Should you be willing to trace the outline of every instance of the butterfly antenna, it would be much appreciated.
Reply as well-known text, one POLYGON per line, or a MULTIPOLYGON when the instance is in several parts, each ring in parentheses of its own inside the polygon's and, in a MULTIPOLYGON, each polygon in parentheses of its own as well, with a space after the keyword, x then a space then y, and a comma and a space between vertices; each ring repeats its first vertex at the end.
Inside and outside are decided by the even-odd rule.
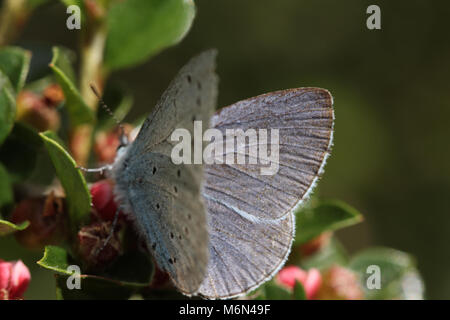
POLYGON ((115 121, 116 123, 119 127, 121 131, 121 136, 123 137, 125 136, 125 132, 124 127, 120 121, 116 118, 112 111, 106 104, 101 97, 101 96, 96 88, 93 84, 89 84, 91 89, 98 99, 101 105, 115 121))

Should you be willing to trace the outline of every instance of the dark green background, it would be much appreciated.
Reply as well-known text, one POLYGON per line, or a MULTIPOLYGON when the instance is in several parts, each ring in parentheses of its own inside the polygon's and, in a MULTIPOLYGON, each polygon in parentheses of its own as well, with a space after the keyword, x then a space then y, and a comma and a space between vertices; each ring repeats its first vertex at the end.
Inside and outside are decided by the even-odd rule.
MULTIPOLYGON (((450 120, 450 44, 449 33, 450 1, 423 1, 248 0, 197 0, 197 16, 192 29, 180 45, 163 52, 145 64, 113 75, 113 79, 123 82, 136 97, 131 119, 149 111, 176 72, 192 55, 210 47, 219 48, 218 73, 220 77, 219 105, 224 106, 245 98, 274 90, 305 86, 316 86, 330 89, 335 99, 336 120, 334 149, 319 187, 321 196, 343 199, 361 211, 367 220, 361 225, 339 232, 338 236, 351 252, 373 245, 386 245, 409 252, 416 256, 420 270, 424 276, 428 298, 450 299, 450 257, 448 245, 450 241, 450 120), (371 4, 379 4, 382 11, 382 30, 374 31, 366 29, 366 7, 371 4)), ((31 19, 19 43, 43 52, 48 45, 59 44, 76 49, 77 32, 65 29, 66 10, 61 4, 40 8, 31 19)), ((48 279, 52 277, 48 272, 33 268, 33 281, 26 298, 45 298, 55 296, 48 279)), ((2 245, 0 257, 8 259, 24 258, 20 252, 2 245)), ((50 60, 50 55, 35 55, 34 63, 50 60)), ((23 260, 31 265, 40 254, 23 260)), ((14 246, 10 238, 6 244, 14 246)))

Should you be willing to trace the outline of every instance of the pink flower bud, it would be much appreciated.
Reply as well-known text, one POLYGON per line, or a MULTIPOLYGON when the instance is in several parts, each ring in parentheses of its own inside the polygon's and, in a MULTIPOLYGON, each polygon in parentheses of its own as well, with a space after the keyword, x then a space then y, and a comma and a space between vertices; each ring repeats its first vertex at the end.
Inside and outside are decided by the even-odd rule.
POLYGON ((313 299, 315 296, 321 285, 321 281, 322 281, 320 272, 316 269, 310 269, 307 271, 305 271, 300 268, 296 266, 287 266, 281 270, 275 278, 275 282, 283 286, 289 290, 292 291, 297 281, 303 285, 306 295, 307 299, 313 299))
POLYGON ((310 256, 316 253, 325 247, 329 244, 333 234, 332 232, 325 232, 305 243, 301 245, 300 246, 300 252, 303 258, 304 257, 310 256))
POLYGON ((50 244, 57 244, 66 239, 69 232, 66 221, 67 216, 64 198, 56 196, 52 191, 49 195, 36 198, 30 198, 20 201, 15 208, 11 216, 11 221, 16 224, 26 221, 30 221, 30 226, 24 230, 15 233, 15 237, 19 243, 28 248, 33 249, 37 249, 50 244))
POLYGON ((122 252, 122 245, 118 234, 119 228, 117 226, 113 234, 105 246, 105 242, 111 232, 112 222, 99 222, 83 227, 78 233, 78 247, 80 256, 86 264, 88 268, 100 269, 106 266, 117 258, 122 252))
POLYGON ((0 300, 7 300, 22 299, 23 295, 27 288, 31 278, 30 273, 28 269, 21 260, 10 262, 6 262, 0 259, 0 300))
POLYGON ((317 298, 323 300, 358 300, 363 299, 363 293, 359 282, 356 273, 351 270, 337 265, 333 265, 335 266, 330 267, 327 271, 323 276, 323 284, 320 289, 318 293, 317 298))
POLYGON ((44 101, 48 106, 52 106, 55 107, 59 105, 60 103, 64 101, 65 97, 61 87, 57 84, 52 84, 45 88, 45 89, 43 93, 44 101))
MULTIPOLYGON (((120 142, 119 140, 121 132, 119 128, 115 128, 115 129, 105 132, 102 131, 96 134, 95 138, 94 149, 97 158, 100 163, 111 163, 115 160, 117 149, 119 146, 120 142)), ((131 141, 129 133, 134 129, 130 124, 123 124, 124 130, 130 141, 131 141)))
POLYGON ((57 110, 52 106, 47 105, 45 101, 41 96, 29 91, 23 90, 25 91, 20 92, 17 98, 17 113, 16 117, 18 121, 26 123, 39 131, 51 130, 56 131, 60 126, 60 116, 57 110))
MULTIPOLYGON (((107 221, 111 221, 113 220, 118 207, 115 201, 113 191, 114 186, 112 180, 105 179, 97 182, 92 185, 90 191, 91 193, 93 206, 100 220, 107 221)), ((123 215, 121 212, 119 217, 123 215)))

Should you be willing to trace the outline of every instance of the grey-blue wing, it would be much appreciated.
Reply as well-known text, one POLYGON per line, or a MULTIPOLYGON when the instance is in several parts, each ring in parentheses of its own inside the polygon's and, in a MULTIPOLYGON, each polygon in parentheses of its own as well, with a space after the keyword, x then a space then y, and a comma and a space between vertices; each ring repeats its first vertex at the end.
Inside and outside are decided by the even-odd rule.
POLYGON ((193 120, 203 120, 205 129, 216 106, 217 86, 217 77, 214 72, 216 51, 207 51, 192 59, 187 65, 183 67, 169 86, 154 110, 144 123, 137 137, 115 164, 112 172, 116 183, 116 195, 123 208, 135 217, 136 225, 140 233, 146 241, 159 266, 168 272, 176 287, 184 293, 190 295, 196 293, 204 277, 208 261, 208 238, 206 212, 200 192, 203 179, 203 169, 202 165, 174 164, 171 158, 171 152, 175 143, 170 140, 171 133, 178 128, 188 129, 193 139, 193 120))
POLYGON ((182 68, 164 93, 154 109, 143 124, 141 129, 132 146, 134 154, 140 154, 144 152, 150 151, 158 144, 168 140, 174 129, 179 128, 183 128, 192 132, 193 128, 193 122, 196 120, 202 121, 204 129, 208 127, 212 114, 215 112, 218 87, 218 79, 215 73, 215 58, 217 54, 215 50, 208 50, 193 58, 182 68))
POLYGON ((176 286, 181 292, 190 295, 196 292, 205 275, 208 259, 208 238, 207 223, 204 205, 199 193, 200 178, 192 166, 184 166, 174 165, 167 156, 161 154, 147 153, 141 160, 142 166, 137 166, 138 173, 130 183, 128 190, 131 206, 134 213, 136 226, 146 241, 159 266, 168 273, 176 286))
MULTIPOLYGON (((210 247, 210 258, 206 277, 199 291, 204 296, 210 298, 225 298, 241 295, 269 280, 284 263, 289 253, 294 234, 294 211, 309 194, 322 171, 332 143, 333 121, 332 97, 327 90, 313 88, 299 88, 271 93, 242 101, 221 110, 212 117, 211 127, 221 130, 226 141, 225 133, 226 129, 279 129, 279 150, 278 171, 273 175, 261 175, 262 164, 213 164, 205 166, 205 183, 202 191, 209 217, 210 247)), ((250 142, 246 143, 244 150, 248 151, 250 142)), ((268 150, 272 147, 269 137, 268 150)))

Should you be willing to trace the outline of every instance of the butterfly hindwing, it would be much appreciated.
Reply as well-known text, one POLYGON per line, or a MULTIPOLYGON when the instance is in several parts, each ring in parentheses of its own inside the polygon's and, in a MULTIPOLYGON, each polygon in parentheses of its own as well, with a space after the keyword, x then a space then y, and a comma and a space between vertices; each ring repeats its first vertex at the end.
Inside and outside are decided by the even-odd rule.
MULTIPOLYGON (((333 126, 332 98, 328 91, 316 88, 302 88, 275 92, 242 101, 221 110, 214 115, 210 126, 223 132, 223 141, 227 139, 225 135, 227 129, 239 128, 243 130, 254 129, 279 130, 279 151, 278 170, 274 175, 261 175, 261 164, 213 164, 205 166, 205 183, 202 191, 209 217, 210 247, 210 259, 206 277, 199 291, 204 296, 210 298, 225 298, 241 295, 255 288, 273 276, 286 260, 289 253, 294 234, 294 210, 311 191, 322 170, 331 147, 333 126)), ((268 151, 272 147, 268 138, 268 151)), ((247 152, 250 143, 244 148, 247 152)))

